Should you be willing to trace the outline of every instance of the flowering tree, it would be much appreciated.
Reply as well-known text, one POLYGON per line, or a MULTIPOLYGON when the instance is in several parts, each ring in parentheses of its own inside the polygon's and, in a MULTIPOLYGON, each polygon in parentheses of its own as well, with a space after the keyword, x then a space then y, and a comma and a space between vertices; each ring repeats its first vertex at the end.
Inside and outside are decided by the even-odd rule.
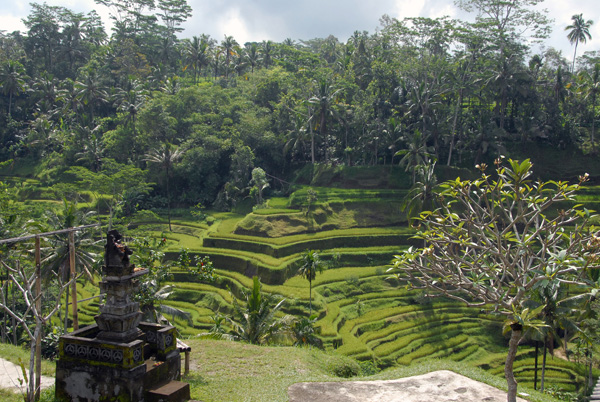
POLYGON ((485 173, 487 166, 478 164, 482 177, 472 181, 451 180, 440 186, 438 210, 422 212, 418 220, 421 226, 416 237, 424 241, 424 247, 419 249, 412 248, 394 257, 392 271, 416 289, 426 289, 429 296, 441 295, 463 302, 469 306, 492 305, 495 311, 507 315, 507 327, 511 333, 505 371, 508 387, 508 402, 516 401, 517 384, 512 369, 518 346, 525 326, 538 327, 542 325, 535 313, 522 307, 522 303, 529 298, 532 290, 544 281, 554 280, 568 284, 582 283, 580 273, 594 263, 592 258, 594 236, 587 225, 591 214, 578 204, 565 209, 555 204, 562 202, 572 204, 575 194, 588 175, 580 176, 578 185, 552 181, 532 182, 532 163, 528 160, 521 162, 509 160, 506 167, 500 157, 496 162, 496 171, 494 176, 485 173))

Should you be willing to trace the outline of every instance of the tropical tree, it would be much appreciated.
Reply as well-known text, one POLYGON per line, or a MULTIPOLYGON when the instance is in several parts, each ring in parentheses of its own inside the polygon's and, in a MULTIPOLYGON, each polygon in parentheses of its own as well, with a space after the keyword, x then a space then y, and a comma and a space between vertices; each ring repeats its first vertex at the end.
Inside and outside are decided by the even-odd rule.
POLYGON ((289 315, 277 319, 276 315, 282 307, 285 299, 278 300, 275 296, 262 293, 261 288, 262 286, 258 277, 254 275, 253 280, 253 287, 250 292, 242 292, 246 303, 241 306, 234 297, 233 310, 233 314, 226 319, 231 328, 226 338, 244 341, 254 344, 265 344, 269 342, 277 335, 288 328, 290 319, 289 315))
POLYGON ((322 140, 327 143, 327 123, 330 118, 337 116, 337 110, 334 106, 341 91, 341 89, 336 89, 335 85, 327 79, 322 79, 320 80, 315 80, 314 83, 316 90, 315 94, 308 100, 309 103, 315 105, 316 109, 315 111, 316 121, 314 122, 319 131, 322 140))
POLYGON ((173 293, 177 287, 164 283, 172 279, 171 270, 173 266, 193 274, 198 281, 205 282, 211 282, 215 280, 213 264, 208 256, 191 258, 187 249, 182 249, 179 255, 175 261, 165 261, 165 255, 166 239, 150 239, 142 237, 135 237, 131 245, 135 251, 132 257, 132 261, 137 266, 148 269, 148 274, 144 276, 144 280, 135 296, 135 300, 140 303, 140 307, 145 321, 160 323, 168 323, 166 316, 171 316, 173 321, 177 318, 186 320, 191 325, 191 314, 184 310, 164 303, 173 293))
POLYGON ((74 175, 77 180, 76 185, 92 192, 97 201, 98 212, 102 201, 108 208, 108 230, 111 230, 117 212, 127 201, 141 195, 145 195, 151 190, 152 186, 146 180, 147 172, 134 166, 116 163, 114 160, 106 159, 104 162, 101 170, 97 172, 93 172, 82 166, 74 166, 69 169, 67 173, 74 175))
POLYGON ((296 318, 290 328, 294 338, 294 345, 297 346, 311 345, 318 346, 322 346, 322 341, 316 336, 317 332, 313 324, 317 321, 317 317, 318 316, 314 315, 310 317, 304 317, 296 318))
POLYGON ((298 273, 309 281, 309 316, 312 315, 312 281, 316 278, 317 270, 320 274, 323 270, 325 265, 323 261, 321 260, 318 252, 314 250, 306 250, 302 255, 301 259, 302 263, 298 271, 298 273))
POLYGON ((102 85, 98 76, 95 72, 88 72, 83 80, 75 82, 74 86, 77 92, 77 96, 83 104, 88 106, 90 111, 90 122, 93 122, 95 118, 95 110, 97 105, 106 103, 109 99, 108 93, 102 85))
POLYGON ((576 14, 571 17, 572 21, 572 24, 565 27, 565 31, 569 31, 567 37, 570 43, 574 45, 574 54, 572 64, 572 72, 574 72, 574 69, 576 57, 577 47, 580 42, 585 44, 588 39, 592 39, 590 32, 590 28, 593 23, 593 20, 584 20, 583 15, 581 14, 576 14))
POLYGON ((2 65, 2 69, 0 71, 0 82, 2 86, 2 90, 4 94, 9 96, 8 111, 8 116, 11 117, 13 98, 16 96, 25 91, 26 84, 25 77, 25 69, 18 61, 9 60, 2 65))
POLYGON ((588 101, 590 105, 591 125, 591 135, 590 135, 592 146, 592 151, 595 152, 595 131, 596 109, 597 101, 600 94, 600 63, 596 63, 593 68, 591 74, 586 71, 582 72, 580 75, 582 82, 580 90, 584 95, 584 100, 588 101))
POLYGON ((169 230, 172 231, 171 220, 171 203, 170 180, 171 172, 173 165, 179 161, 185 153, 184 149, 175 146, 169 143, 164 143, 161 147, 151 150, 146 156, 144 160, 148 162, 156 164, 163 168, 166 182, 168 217, 169 230))
POLYGON ((418 166, 428 165, 433 156, 429 151, 429 147, 427 145, 427 138, 420 130, 416 130, 411 134, 407 134, 407 148, 400 150, 395 153, 395 156, 403 156, 399 162, 399 166, 405 166, 405 171, 412 171, 412 181, 415 185, 418 166))
MULTIPOLYGON (((63 282, 67 282, 70 271, 70 260, 69 262, 70 251, 69 239, 63 234, 49 236, 47 240, 49 245, 43 249, 45 257, 42 260, 42 276, 48 280, 53 272, 62 278, 63 282)), ((74 232, 75 260, 76 267, 83 272, 89 280, 93 282, 93 277, 92 272, 99 259, 99 252, 101 249, 100 241, 96 239, 90 229, 85 229, 74 232)), ((46 218, 50 229, 55 231, 85 225, 91 223, 92 219, 95 215, 94 211, 83 211, 78 208, 76 202, 70 202, 63 198, 62 208, 59 212, 51 211, 47 211, 46 218)))
MULTIPOLYGON (((555 214, 547 214, 559 202, 571 200, 589 176, 581 176, 578 184, 571 185, 564 182, 533 182, 530 160, 521 162, 509 160, 507 167, 500 157, 496 162, 496 169, 494 177, 485 173, 486 165, 478 166, 482 173, 481 178, 472 181, 452 180, 441 185, 440 207, 432 211, 423 212, 419 219, 421 228, 417 236, 426 244, 420 249, 412 248, 394 257, 392 270, 413 288, 427 290, 429 296, 443 295, 471 306, 492 306, 494 312, 507 315, 511 334, 504 373, 508 384, 508 402, 516 402, 517 384, 512 369, 518 346, 527 322, 535 318, 523 303, 531 298, 533 289, 545 280, 555 280, 562 283, 581 283, 578 275, 594 264, 596 249, 589 246, 593 237, 587 226, 590 216, 589 212, 577 205, 555 214)), ((539 328, 542 324, 533 321, 532 326, 539 328)))
POLYGON ((239 46, 236 40, 231 36, 226 35, 224 39, 221 43, 221 48, 225 56, 225 78, 228 78, 229 68, 231 58, 237 54, 236 48, 239 46))
POLYGON ((422 211, 435 209, 436 205, 436 200, 435 191, 437 184, 437 179, 435 173, 435 162, 417 166, 417 174, 419 177, 419 181, 415 182, 412 187, 406 195, 401 205, 402 209, 406 214, 407 218, 410 220, 416 216, 419 216, 422 211))
POLYGON ((253 184, 252 188, 256 193, 256 197, 257 205, 263 205, 263 191, 270 186, 269 184, 266 173, 261 167, 257 167, 252 170, 252 175, 251 184, 253 184))

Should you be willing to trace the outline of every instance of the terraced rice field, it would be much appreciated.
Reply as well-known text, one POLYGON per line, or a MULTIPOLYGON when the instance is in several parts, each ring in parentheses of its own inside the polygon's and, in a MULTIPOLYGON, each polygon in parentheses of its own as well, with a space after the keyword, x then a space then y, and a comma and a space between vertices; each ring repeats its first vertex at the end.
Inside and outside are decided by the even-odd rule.
MULTIPOLYGON (((484 309, 468 308, 456 302, 429 297, 421 292, 411 291, 387 270, 392 256, 403 248, 416 244, 403 216, 386 217, 387 221, 397 223, 389 226, 369 225, 354 218, 352 227, 328 230, 301 231, 283 236, 268 237, 264 222, 279 220, 303 221, 297 227, 308 228, 314 218, 296 196, 285 202, 282 198, 274 201, 277 211, 270 213, 263 210, 250 216, 255 223, 256 234, 245 229, 241 235, 238 230, 249 218, 243 215, 221 214, 210 224, 174 220, 173 232, 168 232, 163 222, 145 225, 148 234, 167 238, 170 252, 174 254, 183 247, 200 255, 209 255, 214 262, 218 279, 213 284, 199 283, 190 273, 174 271, 176 290, 167 303, 189 312, 192 318, 192 326, 184 320, 174 320, 183 337, 193 337, 208 330, 212 324, 215 312, 226 313, 231 311, 234 298, 240 298, 242 290, 251 286, 253 274, 261 277, 263 291, 286 297, 284 313, 307 317, 309 302, 309 282, 297 275, 301 253, 308 249, 316 249, 329 267, 313 281, 313 310, 318 316, 317 326, 325 348, 361 360, 373 361, 380 368, 411 364, 425 359, 440 358, 463 362, 484 369, 502 378, 508 340, 502 334, 503 318, 484 309), (295 212, 286 212, 284 208, 296 208, 295 212)), ((585 377, 585 368, 564 359, 548 357, 545 383, 569 391, 575 391, 585 377)), ((520 348, 514 368, 519 384, 533 388, 536 349, 524 343, 520 348)), ((339 189, 326 202, 339 202, 351 215, 363 209, 366 199, 374 197, 372 192, 345 194, 339 189)), ((80 320, 92 322, 97 310, 97 301, 93 300, 81 306, 80 320)), ((383 195, 387 210, 399 210, 397 204, 403 193, 393 197, 390 190, 383 195)), ((314 214, 328 214, 337 219, 342 210, 340 206, 333 208, 315 208, 314 214)), ((80 297, 89 297, 94 291, 82 288, 80 297)))

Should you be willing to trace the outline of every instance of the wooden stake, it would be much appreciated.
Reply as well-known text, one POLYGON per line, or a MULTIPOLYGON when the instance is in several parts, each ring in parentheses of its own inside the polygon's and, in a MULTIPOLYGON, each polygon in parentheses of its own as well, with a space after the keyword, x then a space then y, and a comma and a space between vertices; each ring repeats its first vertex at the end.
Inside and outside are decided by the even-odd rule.
POLYGON ((70 272, 72 281, 72 292, 71 296, 73 323, 73 329, 78 331, 78 327, 77 300, 77 284, 76 280, 75 257, 75 251, 74 230, 69 233, 69 242, 70 264, 70 272))
POLYGON ((41 382, 41 342, 42 334, 41 321, 39 317, 43 316, 41 298, 41 261, 40 240, 40 236, 35 236, 35 254, 36 276, 35 280, 36 304, 36 327, 40 327, 35 330, 36 337, 35 342, 36 343, 35 350, 35 393, 34 400, 37 401, 40 399, 41 382))

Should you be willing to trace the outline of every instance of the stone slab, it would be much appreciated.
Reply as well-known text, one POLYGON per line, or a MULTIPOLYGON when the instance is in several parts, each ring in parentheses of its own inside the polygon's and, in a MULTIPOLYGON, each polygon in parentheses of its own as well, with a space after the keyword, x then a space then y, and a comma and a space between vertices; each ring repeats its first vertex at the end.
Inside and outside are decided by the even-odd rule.
MULTIPOLYGON (((506 392, 447 370, 440 370, 422 375, 394 380, 299 383, 291 385, 288 389, 289 401, 294 402, 393 402, 397 401, 408 402, 448 402, 452 401, 469 402, 504 402, 507 398, 506 392)), ((521 398, 516 398, 520 402, 527 402, 521 398)))
POLYGON ((190 388, 188 383, 173 380, 163 385, 148 391, 147 396, 147 402, 179 402, 188 401, 190 398, 190 388))

